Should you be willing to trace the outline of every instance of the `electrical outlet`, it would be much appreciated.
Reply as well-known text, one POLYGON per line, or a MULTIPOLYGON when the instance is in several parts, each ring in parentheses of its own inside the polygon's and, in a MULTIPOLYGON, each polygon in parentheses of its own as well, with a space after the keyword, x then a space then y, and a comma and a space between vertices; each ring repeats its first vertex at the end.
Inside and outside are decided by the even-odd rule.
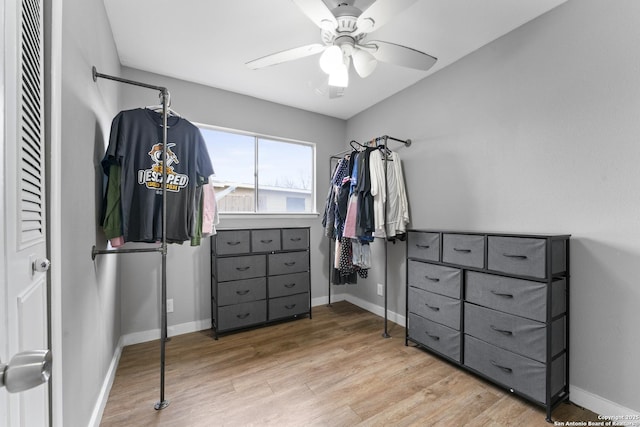
POLYGON ((172 299, 167 299, 166 304, 166 309, 168 313, 172 313, 174 310, 174 300, 172 299))
POLYGON ((383 284, 377 284, 377 292, 378 296, 382 296, 384 295, 384 291, 383 284))

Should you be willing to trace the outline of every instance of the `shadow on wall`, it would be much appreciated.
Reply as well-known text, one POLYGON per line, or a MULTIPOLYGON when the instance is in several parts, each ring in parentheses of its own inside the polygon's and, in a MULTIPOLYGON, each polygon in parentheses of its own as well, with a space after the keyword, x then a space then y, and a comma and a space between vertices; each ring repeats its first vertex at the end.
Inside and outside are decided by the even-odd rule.
MULTIPOLYGON (((320 234, 317 236, 311 236, 310 241, 312 245, 315 243, 315 247, 311 246, 310 249, 312 256, 317 253, 321 260, 322 269, 321 274, 322 280, 321 285, 314 288, 312 285, 312 290, 319 289, 320 291, 316 294, 312 295, 312 297, 328 297, 329 290, 330 270, 331 266, 330 257, 330 251, 331 237, 326 236, 324 227, 319 227, 320 234)), ((322 221, 322 212, 318 220, 318 221, 322 221)), ((324 211, 324 205, 319 209, 324 211)))
POLYGON ((415 152, 404 151, 401 155, 410 214, 410 221, 409 228, 421 229, 432 228, 442 228, 466 230, 473 230, 475 221, 474 212, 476 208, 475 199, 472 195, 470 189, 472 187, 471 178, 456 156, 445 151, 440 147, 436 150, 430 151, 418 146, 425 141, 418 141, 415 152))
POLYGON ((602 239, 571 237, 571 283, 570 287, 571 355, 572 360, 571 369, 572 384, 586 390, 594 390, 596 393, 630 408, 640 408, 640 398, 627 396, 617 386, 609 390, 602 389, 608 384, 629 381, 626 373, 637 372, 637 362, 628 355, 640 353, 640 342, 637 338, 638 303, 640 299, 640 289, 637 283, 640 276, 640 247, 626 249, 620 246, 605 243, 602 239), (602 369, 603 366, 615 367, 615 369, 602 369))
MULTIPOLYGON (((106 186, 107 178, 104 174, 101 164, 105 151, 105 136, 96 116, 95 121, 94 144, 93 160, 94 168, 94 194, 95 230, 95 244, 97 249, 105 249, 107 245, 107 240, 101 226, 103 217, 103 196, 106 186)), ((88 252, 91 248, 87 248, 88 252)))

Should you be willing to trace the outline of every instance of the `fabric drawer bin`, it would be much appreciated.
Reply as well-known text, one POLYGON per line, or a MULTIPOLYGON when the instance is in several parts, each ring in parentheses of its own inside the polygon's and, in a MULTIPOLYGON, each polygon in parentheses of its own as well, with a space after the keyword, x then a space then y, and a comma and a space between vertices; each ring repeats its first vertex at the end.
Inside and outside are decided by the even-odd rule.
POLYGON ((461 280, 461 272, 459 269, 412 260, 408 260, 408 284, 411 286, 455 298, 460 298, 461 280))
POLYGON ((433 322, 413 313, 409 313, 409 323, 408 334, 410 338, 424 346, 429 348, 460 363, 460 332, 443 325, 433 322))
POLYGON ((300 252, 296 252, 273 254, 269 255, 269 275, 276 275, 293 273, 307 271, 309 270, 309 253, 305 250, 300 252))
MULTIPOLYGON (((473 303, 542 322, 546 322, 547 287, 546 283, 506 277, 483 273, 467 271, 465 283, 465 299, 473 303)), ((552 313, 554 317, 566 311, 566 283, 565 278, 552 282, 552 313)))
POLYGON ((269 320, 284 318, 309 312, 309 293, 305 293, 277 298, 269 298, 269 320))
POLYGON ((251 230, 251 252, 271 252, 281 250, 280 229, 266 229, 264 230, 251 230))
POLYGON ((266 298, 266 278, 262 277, 260 278, 248 279, 229 282, 222 282, 218 283, 218 296, 217 301, 219 306, 229 305, 264 299, 266 298))
POLYGON ((267 317, 266 304, 266 300, 259 300, 261 301, 256 301, 233 305, 226 306, 218 308, 218 324, 216 325, 218 330, 222 330, 233 329, 265 322, 267 317))
POLYGON ((484 268, 485 244, 485 239, 483 235, 448 234, 447 232, 443 236, 443 262, 479 268, 484 268))
POLYGON ((266 274, 266 259, 265 255, 251 255, 249 256, 244 256, 221 258, 217 260, 218 264, 218 280, 221 282, 225 281, 238 280, 263 276, 266 274))
MULTIPOLYGON (((486 376, 508 388, 528 396, 536 401, 544 403, 546 396, 545 386, 546 380, 545 364, 507 351, 465 334, 465 356, 464 365, 486 376)), ((563 386, 565 359, 564 354, 552 362, 551 371, 551 393, 556 394, 563 386)))
POLYGON ((537 238, 504 237, 498 236, 488 236, 488 269, 512 274, 542 278, 546 278, 546 240, 537 238))
POLYGON ((546 354, 546 324, 471 304, 465 302, 464 306, 465 314, 465 333, 497 346, 541 362, 545 362, 546 354))
POLYGON ((225 231, 219 231, 215 236, 215 246, 216 254, 221 255, 225 255, 247 253, 250 251, 250 230, 227 230, 225 231))
POLYGON ((440 251, 440 233, 418 232, 409 232, 407 240, 407 257, 433 261, 439 261, 440 251))
POLYGON ((268 289, 270 298, 285 296, 300 293, 309 293, 310 280, 308 271, 302 273, 298 273, 276 276, 268 278, 268 289))
POLYGON ((450 327, 457 330, 460 330, 461 304, 460 300, 455 299, 425 291, 417 288, 409 287, 409 311, 425 318, 450 327))
POLYGON ((290 250, 307 249, 309 246, 309 233, 308 229, 282 229, 282 250, 290 250))

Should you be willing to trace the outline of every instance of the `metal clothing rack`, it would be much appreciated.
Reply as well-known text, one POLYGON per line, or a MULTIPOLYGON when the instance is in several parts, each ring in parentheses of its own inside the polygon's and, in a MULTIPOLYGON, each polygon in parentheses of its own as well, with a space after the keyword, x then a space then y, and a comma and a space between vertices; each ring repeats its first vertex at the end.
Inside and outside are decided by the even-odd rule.
MULTIPOLYGON (((384 240, 384 331, 382 335, 385 338, 390 338, 388 331, 388 291, 388 248, 386 236, 387 212, 386 201, 383 208, 384 216, 385 237, 384 240)), ((381 141, 386 148, 389 140, 399 142, 407 147, 411 146, 412 141, 409 139, 403 140, 384 135, 370 141, 378 146, 381 141)), ((333 258, 331 255, 331 242, 330 244, 328 292, 328 306, 331 306, 331 286, 333 270, 333 258)), ((388 194, 387 166, 388 156, 386 150, 381 150, 385 164, 384 168, 385 194, 388 194)), ((330 156, 330 177, 332 173, 331 162, 333 160, 340 159, 346 154, 353 150, 347 150, 330 156)), ((351 140, 350 145, 353 147, 354 142, 362 147, 366 147, 356 141, 351 140)))
MULTIPOLYGON (((165 399, 164 393, 165 373, 165 349, 167 338, 166 284, 167 259, 166 218, 167 206, 166 191, 167 193, 166 185, 162 185, 162 231, 161 247, 128 249, 102 250, 98 250, 94 244, 91 251, 92 261, 98 255, 132 253, 140 253, 159 252, 162 258, 161 275, 161 337, 160 341, 161 345, 160 359, 160 400, 153 406, 157 411, 165 408, 169 405, 169 401, 165 399)), ((170 94, 166 87, 157 86, 109 75, 105 74, 99 73, 94 65, 92 72, 94 83, 98 78, 102 78, 158 91, 162 101, 162 114, 163 122, 162 127, 163 155, 162 159, 167 159, 167 122, 169 107, 170 94)), ((162 182, 167 183, 167 175, 166 162, 162 161, 162 182)))

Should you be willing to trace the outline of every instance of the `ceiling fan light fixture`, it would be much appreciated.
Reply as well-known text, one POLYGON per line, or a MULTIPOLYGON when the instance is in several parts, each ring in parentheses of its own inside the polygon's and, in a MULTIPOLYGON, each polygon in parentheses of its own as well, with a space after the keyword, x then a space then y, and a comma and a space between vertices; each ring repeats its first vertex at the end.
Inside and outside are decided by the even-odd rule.
POLYGON ((339 46, 334 45, 329 47, 324 51, 320 57, 319 62, 321 69, 327 74, 331 75, 332 73, 343 65, 343 55, 342 51, 339 46))
POLYGON ((343 63, 338 67, 330 74, 329 73, 329 78, 328 82, 329 86, 340 87, 345 88, 348 86, 349 80, 348 65, 343 63))
POLYGON ((365 78, 369 76, 375 69, 378 62, 376 58, 370 53, 364 50, 360 49, 356 49, 353 55, 353 64, 356 71, 361 78, 365 78))

